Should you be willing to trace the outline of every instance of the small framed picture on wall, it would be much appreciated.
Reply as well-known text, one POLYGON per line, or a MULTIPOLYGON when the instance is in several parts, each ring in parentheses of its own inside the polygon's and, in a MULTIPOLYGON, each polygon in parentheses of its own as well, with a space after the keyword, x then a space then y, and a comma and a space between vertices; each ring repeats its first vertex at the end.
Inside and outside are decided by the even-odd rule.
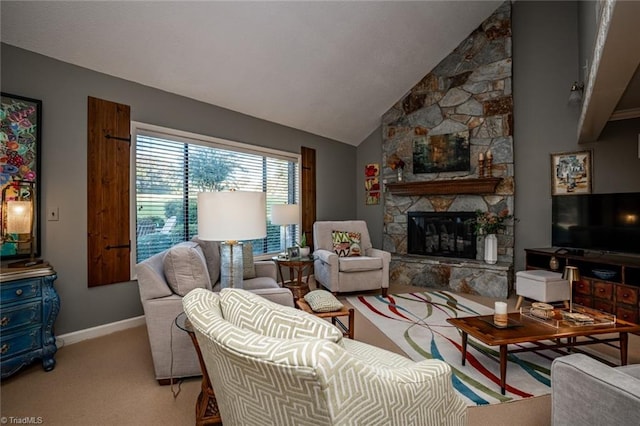
POLYGON ((584 151, 556 153, 551 153, 551 191, 552 195, 564 195, 587 194, 591 193, 592 189, 592 154, 590 150, 584 151))

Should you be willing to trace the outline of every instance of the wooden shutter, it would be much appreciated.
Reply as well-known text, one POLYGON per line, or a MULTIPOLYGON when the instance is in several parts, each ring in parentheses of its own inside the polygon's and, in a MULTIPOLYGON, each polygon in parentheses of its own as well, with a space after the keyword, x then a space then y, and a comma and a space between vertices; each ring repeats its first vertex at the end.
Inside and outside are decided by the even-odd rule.
POLYGON ((130 281, 130 235, 129 231, 130 215, 130 106, 90 97, 88 101, 88 286, 92 287, 126 281, 130 281))
POLYGON ((302 232, 306 232, 306 241, 313 251, 313 225, 316 220, 316 153, 314 149, 301 147, 301 188, 302 232))

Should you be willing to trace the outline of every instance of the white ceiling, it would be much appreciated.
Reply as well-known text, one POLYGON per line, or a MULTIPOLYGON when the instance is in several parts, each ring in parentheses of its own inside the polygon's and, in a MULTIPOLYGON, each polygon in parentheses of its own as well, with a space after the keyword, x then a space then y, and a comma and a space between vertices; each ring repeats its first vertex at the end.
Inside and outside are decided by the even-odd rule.
POLYGON ((115 1, 83 1, 63 2, 1 1, 1 40, 6 43, 87 68, 357 146, 380 124, 380 117, 500 5, 502 1, 317 1, 313 2, 115 1))

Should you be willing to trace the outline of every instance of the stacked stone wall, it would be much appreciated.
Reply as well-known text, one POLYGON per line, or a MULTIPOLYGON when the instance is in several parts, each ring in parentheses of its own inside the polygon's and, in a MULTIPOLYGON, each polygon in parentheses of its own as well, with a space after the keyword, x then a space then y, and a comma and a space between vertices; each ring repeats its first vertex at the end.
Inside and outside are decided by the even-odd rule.
MULTIPOLYGON (((498 213, 505 209, 514 214, 514 179, 511 26, 511 5, 508 1, 503 4, 449 55, 419 82, 382 117, 383 142, 383 183, 395 182, 398 174, 386 162, 393 154, 405 162, 403 177, 406 182, 451 180, 482 177, 478 161, 481 152, 485 157, 489 150, 493 158, 491 176, 503 178, 495 193, 478 195, 457 194, 432 196, 401 196, 385 191, 383 247, 395 255, 393 275, 400 281, 406 281, 407 277, 428 276, 456 276, 460 271, 451 269, 450 262, 443 262, 445 273, 441 266, 433 266, 433 259, 425 259, 423 263, 428 271, 421 267, 417 274, 414 258, 406 262, 401 261, 407 252, 407 213, 414 211, 436 212, 487 211, 498 213), (464 171, 432 173, 413 173, 414 141, 425 141, 428 137, 468 131, 470 155, 470 168, 464 171)), ((513 226, 508 226, 506 230, 498 235, 498 257, 500 274, 510 275, 514 256, 513 226)), ((479 283, 486 272, 483 267, 462 275, 473 275, 479 283)), ((459 281, 448 286, 469 288, 469 292, 485 293, 465 284, 459 281)), ((478 260, 482 259, 484 254, 483 238, 477 242, 478 260)), ((506 275, 506 287, 511 288, 511 278, 506 275)))

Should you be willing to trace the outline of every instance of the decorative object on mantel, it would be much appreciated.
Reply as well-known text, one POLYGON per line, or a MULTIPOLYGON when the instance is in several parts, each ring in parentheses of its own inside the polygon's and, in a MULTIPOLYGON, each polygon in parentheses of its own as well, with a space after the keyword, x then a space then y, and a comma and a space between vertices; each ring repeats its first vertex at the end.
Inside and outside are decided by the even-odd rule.
POLYGON ((478 157, 478 174, 479 178, 484 178, 486 173, 487 177, 492 178, 492 153, 489 149, 486 153, 486 161, 485 158, 485 154, 481 152, 478 157), (485 162, 486 164, 486 170, 485 167, 485 162))
POLYGON ((403 180, 403 171, 405 164, 405 163, 398 155, 394 153, 389 157, 387 161, 387 165, 393 170, 397 170, 397 181, 400 182, 403 180))
POLYGON ((478 157, 478 177, 480 178, 484 178, 484 154, 481 152, 478 157))
POLYGON ((396 195, 406 196, 423 195, 449 195, 472 194, 494 194, 498 185, 502 180, 502 178, 482 178, 460 179, 421 181, 410 182, 390 183, 386 184, 386 188, 392 193, 396 195))
POLYGON ((492 177, 492 153, 489 149, 486 154, 486 173, 487 177, 492 177))

